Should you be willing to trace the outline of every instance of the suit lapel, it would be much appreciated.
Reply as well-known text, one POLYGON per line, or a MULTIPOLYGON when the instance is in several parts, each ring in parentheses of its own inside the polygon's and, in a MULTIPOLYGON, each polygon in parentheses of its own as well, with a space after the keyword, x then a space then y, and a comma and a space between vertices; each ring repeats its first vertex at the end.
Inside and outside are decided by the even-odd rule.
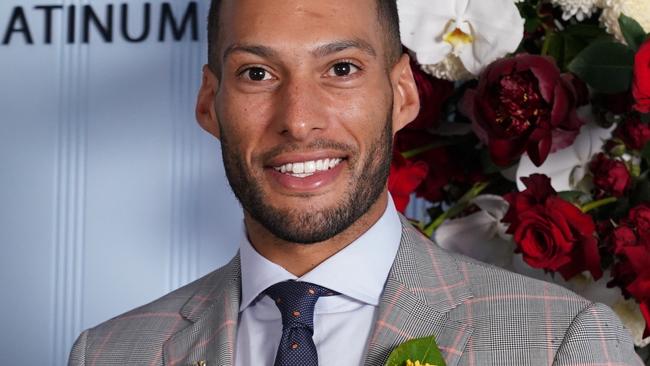
POLYGON ((419 338, 434 335, 448 366, 452 366, 457 364, 472 331, 471 326, 449 319, 448 312, 473 296, 453 257, 433 244, 413 227, 406 219, 402 217, 403 232, 399 250, 390 272, 381 298, 377 316, 367 348, 365 364, 371 366, 384 365, 391 351, 398 345, 410 339, 419 338))
POLYGON ((207 365, 233 365, 240 296, 240 265, 239 254, 227 265, 205 277, 198 290, 181 309, 181 316, 193 323, 176 333, 163 345, 164 353, 164 365, 171 366, 200 365, 202 360, 207 365))

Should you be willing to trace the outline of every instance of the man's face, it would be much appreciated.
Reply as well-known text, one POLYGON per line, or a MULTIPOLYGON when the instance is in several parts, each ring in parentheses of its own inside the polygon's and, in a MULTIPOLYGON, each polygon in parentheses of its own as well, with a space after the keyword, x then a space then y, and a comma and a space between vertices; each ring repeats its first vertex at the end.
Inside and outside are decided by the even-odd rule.
POLYGON ((391 155, 393 109, 394 95, 385 55, 386 51, 376 13, 375 0, 336 1, 282 0, 225 0, 220 13, 221 25, 219 44, 220 79, 213 101, 227 176, 235 194, 248 214, 278 238, 295 243, 312 243, 324 241, 345 230, 365 213, 385 190, 391 155))

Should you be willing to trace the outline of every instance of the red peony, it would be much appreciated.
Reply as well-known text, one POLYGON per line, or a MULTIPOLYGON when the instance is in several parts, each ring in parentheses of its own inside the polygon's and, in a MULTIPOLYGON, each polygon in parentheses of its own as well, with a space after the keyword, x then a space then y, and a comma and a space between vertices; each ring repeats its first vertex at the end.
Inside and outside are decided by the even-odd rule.
POLYGON ((591 217, 572 204, 560 198, 550 184, 550 178, 540 174, 534 174, 529 177, 521 179, 528 189, 521 192, 508 193, 504 197, 510 204, 509 210, 504 217, 503 222, 509 224, 508 233, 513 234, 514 240, 517 246, 517 251, 522 253, 524 259, 531 267, 558 272, 567 280, 587 269, 596 280, 602 276, 601 262, 597 246, 597 241, 594 235, 595 225, 591 217))
POLYGON ((614 136, 622 140, 629 149, 640 150, 650 141, 650 125, 643 123, 638 116, 630 116, 624 123, 620 123, 614 133, 614 136))
POLYGON ((643 113, 650 113, 650 40, 646 40, 642 45, 635 55, 634 68, 634 78, 632 90, 635 101, 636 99, 635 109, 643 113))
POLYGON ((557 67, 550 58, 525 54, 520 54, 513 57, 499 60, 488 66, 481 75, 476 89, 468 89, 461 102, 461 111, 472 120, 475 132, 488 145, 492 158, 497 165, 506 166, 516 161, 522 153, 527 152, 532 161, 538 166, 542 164, 553 148, 557 149, 570 145, 576 137, 583 122, 578 117, 576 111, 579 96, 574 87, 574 78, 568 74, 562 75, 557 67), (554 135, 558 137, 557 142, 553 140, 554 135))
POLYGON ((403 213, 408 205, 410 198, 410 194, 419 186, 426 176, 428 168, 425 162, 412 162, 406 159, 397 150, 393 150, 393 155, 388 182, 388 189, 399 212, 403 213))
POLYGON ((435 128, 440 120, 441 116, 442 108, 446 100, 453 94, 454 88, 453 82, 448 81, 436 78, 422 71, 419 64, 411 57, 411 68, 418 90, 420 102, 420 110, 418 115, 415 120, 408 124, 405 128, 410 129, 428 129, 435 128))
POLYGON ((608 158, 604 153, 598 153, 592 160, 589 167, 593 175, 593 182, 596 189, 596 197, 600 198, 606 196, 622 197, 632 184, 632 178, 625 164, 621 161, 608 158))

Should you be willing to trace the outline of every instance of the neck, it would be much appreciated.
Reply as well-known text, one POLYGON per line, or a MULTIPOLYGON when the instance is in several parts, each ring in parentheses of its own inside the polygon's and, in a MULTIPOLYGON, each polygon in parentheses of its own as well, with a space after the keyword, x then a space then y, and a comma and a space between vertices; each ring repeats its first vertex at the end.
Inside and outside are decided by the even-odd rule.
POLYGON ((258 222, 245 212, 245 224, 249 240, 257 252, 269 260, 281 266, 295 276, 300 277, 307 273, 324 261, 352 243, 378 221, 385 211, 387 203, 387 194, 386 190, 369 210, 349 227, 335 236, 322 242, 310 244, 304 244, 289 242, 276 237, 258 222))

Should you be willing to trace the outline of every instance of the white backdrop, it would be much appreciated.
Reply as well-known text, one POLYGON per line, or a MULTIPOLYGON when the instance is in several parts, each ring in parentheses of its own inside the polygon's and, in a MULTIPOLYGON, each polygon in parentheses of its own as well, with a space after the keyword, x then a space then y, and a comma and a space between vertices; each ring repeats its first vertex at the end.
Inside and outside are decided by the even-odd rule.
MULTIPOLYGON (((127 42, 120 33, 121 1, 1 0, 0 5, 0 365, 64 365, 72 342, 81 330, 151 300, 225 263, 236 252, 238 232, 241 228, 241 211, 229 188, 222 170, 219 143, 202 131, 194 120, 194 100, 200 79, 200 68, 205 59, 205 20, 209 0, 197 1, 198 40, 193 40, 191 18, 180 40, 174 40, 171 24, 167 18, 165 41, 158 40, 163 1, 150 1, 150 35, 141 43, 127 42), (107 42, 98 27, 80 15, 84 5, 90 5, 105 28, 108 23, 108 5, 113 5, 112 42, 107 42), (64 8, 51 10, 51 41, 47 42, 46 12, 34 6, 60 5, 64 8), (84 23, 88 21, 89 42, 83 42, 84 23), (76 8, 71 22, 70 7, 76 8), (71 43, 67 33, 76 35, 71 43), (23 14, 14 13, 19 5, 23 14), (29 44, 26 26, 32 38, 29 44)), ((144 28, 145 1, 128 0, 128 26, 133 38, 144 28)), ((169 0, 168 5, 179 24, 191 1, 169 0)))

